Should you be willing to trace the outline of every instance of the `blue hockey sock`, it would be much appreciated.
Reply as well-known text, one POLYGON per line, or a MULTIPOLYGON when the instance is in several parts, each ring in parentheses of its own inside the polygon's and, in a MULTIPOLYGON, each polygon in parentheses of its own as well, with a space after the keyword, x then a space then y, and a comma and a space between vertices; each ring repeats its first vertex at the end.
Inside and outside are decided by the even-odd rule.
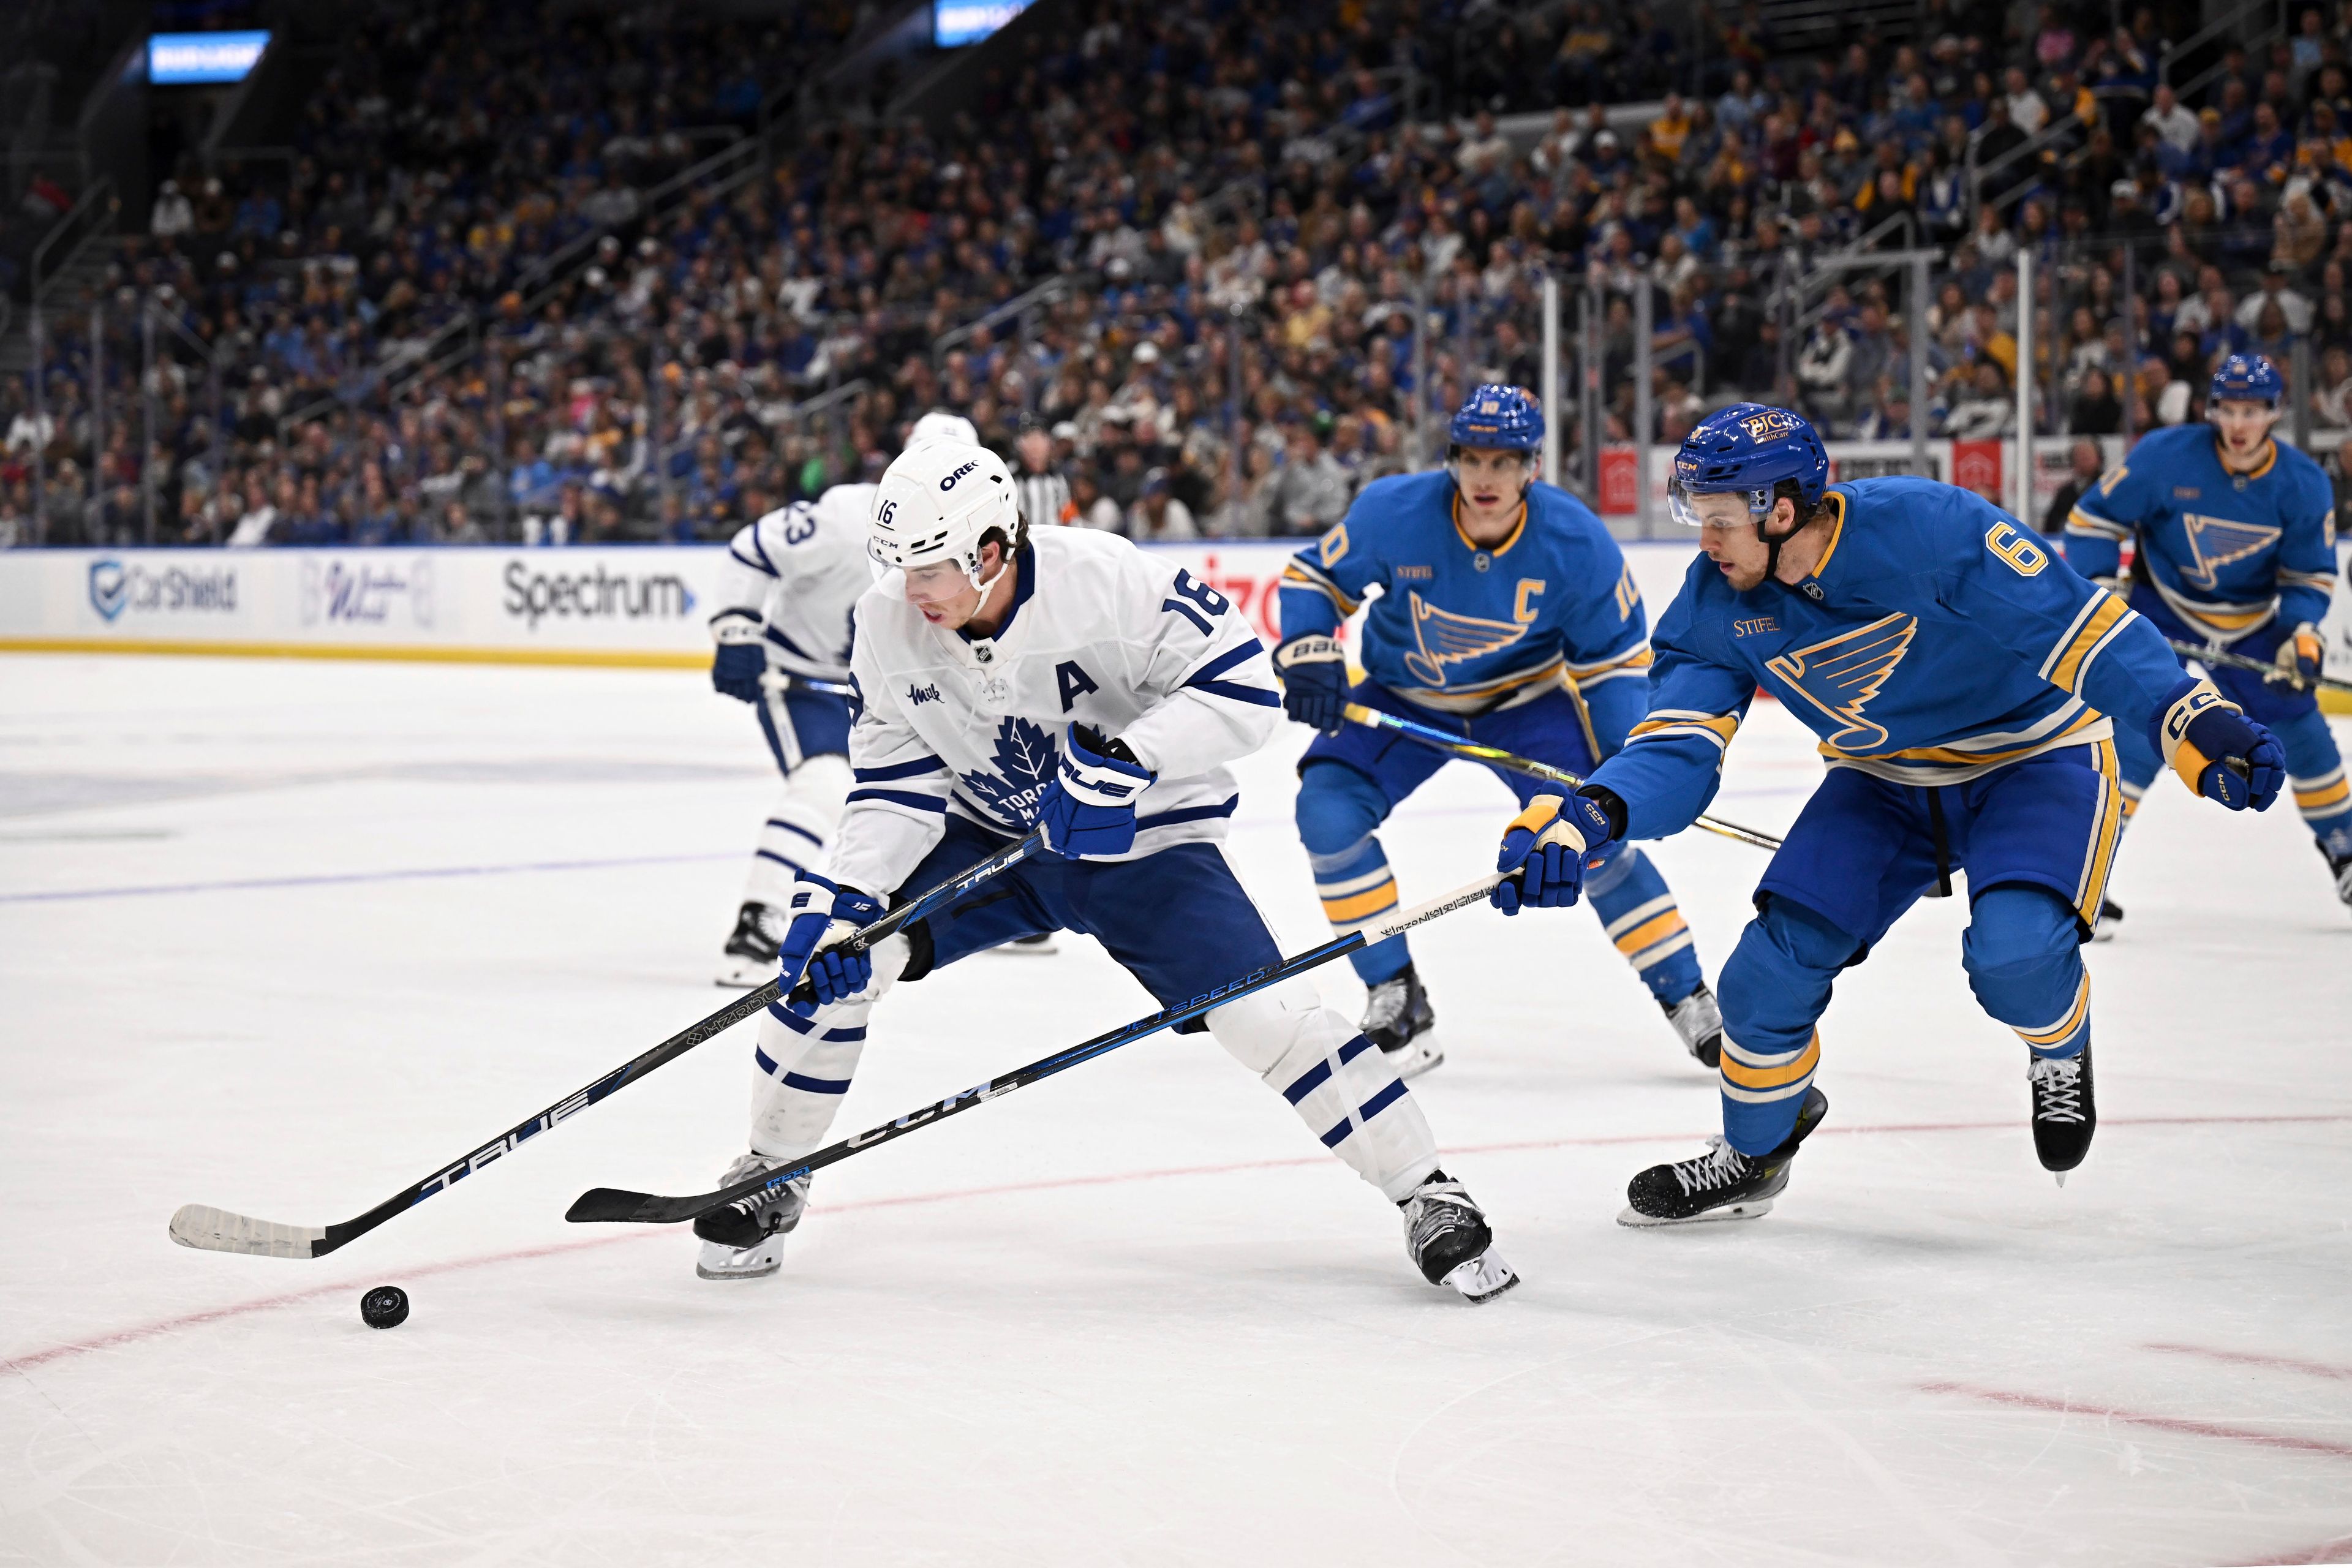
POLYGON ((1861 943, 1814 912, 1784 898, 1776 898, 1745 930, 1717 979, 1726 1031, 1719 1069, 1726 1141, 1736 1150, 1749 1156, 1765 1154, 1788 1139, 1818 1064, 1820 1047, 1815 1023, 1828 1004, 1834 977, 1860 951, 1861 943))
POLYGON ((1592 908, 1609 937, 1650 990, 1662 1003, 1674 1004, 1688 997, 1700 983, 1701 973, 1692 935, 1676 902, 1655 867, 1640 848, 1621 844, 1601 867, 1589 874, 1584 887, 1592 908))
POLYGON ((2078 925, 2074 910, 2048 889, 2024 885, 1996 886, 1976 898, 1963 942, 1963 964, 1972 990, 1989 1015, 2014 1029, 2037 1056, 2061 1059, 2078 1054, 2089 1040, 2089 982, 2080 956, 2078 925))
POLYGON ((2316 708, 2270 726, 2286 751, 2290 784, 2297 808, 2323 849, 2332 858, 2352 853, 2352 785, 2324 715, 2316 708))
MULTIPOLYGON (((1386 814, 1387 801, 1372 783, 1350 767, 1325 763, 1307 768, 1294 809, 1297 825, 1308 857, 1325 913, 1336 934, 1348 935, 1370 920, 1396 909, 1399 900, 1396 881, 1374 831, 1386 814)), ((1366 986, 1377 985, 1402 972, 1412 961, 1405 939, 1395 936, 1350 955, 1350 962, 1366 986)))

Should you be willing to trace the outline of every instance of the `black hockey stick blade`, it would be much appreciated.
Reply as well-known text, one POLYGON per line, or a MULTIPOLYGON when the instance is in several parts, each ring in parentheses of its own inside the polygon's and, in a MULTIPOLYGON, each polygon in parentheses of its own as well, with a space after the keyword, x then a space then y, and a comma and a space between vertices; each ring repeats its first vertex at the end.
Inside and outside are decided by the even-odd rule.
MULTIPOLYGON (((170 1219, 169 1233, 175 1243, 191 1248, 286 1258, 321 1258, 520 1148, 521 1144, 771 1005, 780 996, 780 982, 770 980, 449 1165, 353 1218, 321 1227, 274 1223, 205 1205, 184 1205, 170 1219)), ((860 948, 872 946, 909 921, 934 910, 1034 852, 1043 842, 1034 832, 863 927, 847 941, 860 948)))
POLYGON ((572 1223, 677 1224, 763 1194, 858 1152, 937 1122, 1224 1005, 1234 1000, 1487 898, 1503 875, 1489 875, 1432 901, 1388 915, 1355 931, 1260 969, 1180 1005, 1166 1008, 822 1149, 796 1163, 717 1191, 689 1195, 666 1196, 614 1188, 593 1188, 575 1200, 564 1215, 572 1223))

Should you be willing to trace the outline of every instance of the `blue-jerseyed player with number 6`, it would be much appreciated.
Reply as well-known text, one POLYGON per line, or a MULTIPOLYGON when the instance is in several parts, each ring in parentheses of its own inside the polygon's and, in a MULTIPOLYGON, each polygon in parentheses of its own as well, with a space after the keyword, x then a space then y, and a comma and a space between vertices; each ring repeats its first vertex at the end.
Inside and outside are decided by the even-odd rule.
MULTIPOLYGON (((1650 650, 1644 609, 1618 545, 1579 500, 1537 476, 1543 416, 1522 389, 1482 384, 1454 416, 1445 469, 1376 480, 1359 496, 1344 520, 1286 567, 1279 605, 1284 639, 1274 656, 1289 716, 1322 731, 1303 756, 1296 816, 1328 921, 1342 935, 1395 909, 1400 893, 1376 831, 1398 805, 1448 763, 1445 754, 1393 732, 1347 724, 1343 708, 1353 701, 1584 776, 1620 748, 1643 712, 1650 650), (1370 595, 1361 649, 1367 678, 1350 689, 1337 630, 1370 595)), ((1586 884, 1607 934, 1651 991, 1690 1055, 1714 1068, 1721 1023, 1682 913, 1658 871, 1638 848, 1612 844, 1586 884)), ((1370 994, 1362 1028, 1407 1078, 1437 1064, 1433 1012, 1402 935, 1372 945, 1351 959, 1370 994)), ((1550 785, 1494 767, 1523 804, 1550 785)))
POLYGON ((1840 970, 1861 962, 1904 910, 1965 871, 1971 910, 1961 961, 1979 1005, 2026 1041, 2035 1149, 2060 1179, 2086 1155, 2094 1130, 2088 980, 2082 960, 2123 818, 2115 731, 2145 734, 2192 791, 2234 810, 2268 808, 2285 777, 2281 743, 2206 681, 2185 675, 2155 626, 2048 552, 2011 518, 1965 490, 1906 476, 1827 485, 1828 458, 1811 426, 1792 411, 1746 403, 1711 414, 1682 444, 1668 492, 1675 518, 1699 530, 1703 552, 1656 628, 1649 715, 1574 795, 1538 801, 1506 830, 1497 867, 1523 873, 1496 891, 1502 909, 1573 903, 1592 865, 1614 842, 1677 832, 1707 805, 1726 749, 1759 689, 1769 691, 1819 735, 1829 771, 1765 873, 1752 921, 1718 976, 1725 1032, 1720 1065, 1724 1135, 1706 1155, 1638 1173, 1621 1220, 1633 1226, 1747 1217, 1766 1212, 1828 1102, 1812 1082, 1822 1048, 1816 1026, 1840 970))

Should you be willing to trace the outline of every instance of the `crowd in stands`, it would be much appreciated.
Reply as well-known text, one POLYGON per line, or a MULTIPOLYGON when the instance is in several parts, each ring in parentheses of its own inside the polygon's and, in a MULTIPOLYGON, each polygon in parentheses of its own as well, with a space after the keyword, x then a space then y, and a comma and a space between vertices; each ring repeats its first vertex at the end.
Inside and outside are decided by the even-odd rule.
MULTIPOLYGON (((968 414, 991 443, 1068 478, 1068 521, 1147 536, 1307 534, 1329 524, 1366 479, 1436 460, 1444 411, 1479 379, 1538 384, 1538 293, 1548 271, 1595 309, 1606 440, 1633 438, 1641 295, 1653 324, 1650 440, 1675 441, 1706 408, 1742 395, 1801 405, 1835 438, 1995 437, 2013 429, 2018 374, 2031 375, 2038 430, 2107 437, 2200 417, 2207 368, 2227 352, 2259 349, 2291 374, 2296 417, 2323 431, 2352 426, 2352 0, 2291 7, 2284 37, 2173 54, 2198 16, 2045 4, 2019 29, 1991 0, 1930 0, 1917 32, 1813 53, 1783 48, 1751 10, 1735 26, 1585 0, 1519 9, 1448 0, 1088 0, 945 131, 854 111, 798 121, 763 155, 651 208, 646 195, 699 155, 703 129, 758 132, 765 88, 819 61, 847 33, 848 15, 810 6, 797 31, 402 1, 309 105, 291 171, 191 176, 158 199, 148 233, 125 245, 102 320, 109 394, 93 419, 86 336, 58 335, 40 426, 20 385, 1 389, 0 528, 27 537, 33 445, 43 442, 50 542, 143 538, 152 487, 157 542, 699 540, 887 462, 908 422, 932 406, 968 414), (1936 248, 1925 342, 1912 342, 1901 267, 1829 272, 1818 259, 1852 247, 1936 248), (138 386, 142 300, 162 316, 156 375, 138 386), (2039 258, 2035 300, 2018 295, 2019 250, 2039 258), (1924 357, 1930 405, 1911 408, 1912 355, 1924 357)), ((1591 476, 1577 413, 1561 408, 1572 479, 1591 476)))

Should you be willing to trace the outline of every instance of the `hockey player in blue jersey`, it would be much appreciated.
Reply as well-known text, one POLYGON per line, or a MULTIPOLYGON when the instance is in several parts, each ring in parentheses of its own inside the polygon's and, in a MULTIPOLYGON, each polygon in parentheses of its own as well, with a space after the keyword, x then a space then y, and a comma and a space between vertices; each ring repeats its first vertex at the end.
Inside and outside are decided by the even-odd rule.
POLYGON ((2097 910, 2123 814, 2114 731, 2145 735, 2193 791, 2233 809, 2268 807, 2285 776, 2280 742, 2205 681, 2184 674, 2154 626, 2056 559, 2010 517, 1964 490, 1906 476, 1827 485, 1827 456, 1811 425, 1791 411, 1747 403, 1711 414, 1678 451, 1668 499, 1677 521, 1698 527, 1703 552, 1657 626, 1648 717, 1574 795, 1539 799, 1507 829, 1497 864, 1522 876, 1496 889, 1499 908, 1573 903, 1593 865, 1625 837, 1666 836, 1687 826, 1716 793, 1724 752, 1758 690, 1768 690, 1819 735, 1829 771, 1765 872, 1752 921, 1718 975, 1725 1030, 1720 1064, 1724 1134, 1705 1156, 1644 1170, 1631 1182, 1623 1224, 1652 1225, 1754 1216, 1786 1185, 1794 1152, 1828 1107, 1812 1080, 1822 1048, 1816 1026, 1839 971, 1861 962, 1907 907, 1965 871, 1971 905, 1961 963, 1980 1005, 2026 1041, 2036 1153, 2061 1178, 2085 1156, 2095 1130, 2087 975, 2078 952, 2097 910))
MULTIPOLYGON (((2085 577, 2116 588, 2123 542, 2137 543, 2128 603, 2168 637, 2273 663, 2267 678, 2220 666, 2211 671, 2215 686, 2277 735, 2286 753, 2290 789, 2329 867, 2339 899, 2352 905, 2352 784, 2313 689, 2324 659, 2323 621, 2336 584, 2333 486, 2314 459, 2271 438, 2284 386, 2276 368, 2261 355, 2232 355, 2213 374, 2208 400, 2211 423, 2153 430, 2075 506, 2065 525, 2063 548, 2068 563, 2085 577)), ((2159 755, 2137 734, 2117 734, 2127 820, 2161 764, 2159 755)))
MULTIPOLYGON (((1393 733, 1347 725, 1342 708, 1353 700, 1583 775, 1619 749, 1643 710, 1649 649, 1645 612, 1621 552, 1600 521, 1573 495, 1535 478, 1543 416, 1517 387, 1480 385, 1453 418, 1446 469, 1378 480, 1364 489, 1342 521, 1287 565, 1280 599, 1283 640, 1275 656, 1288 716, 1322 731, 1303 757, 1296 817, 1329 921, 1342 935, 1398 905, 1398 887, 1375 831, 1399 804, 1447 763, 1445 755, 1393 733), (1349 689, 1337 630, 1376 586, 1361 639, 1367 679, 1349 689)), ((1713 1068, 1722 1025, 1683 916, 1657 870, 1638 848, 1613 845, 1588 882, 1605 931, 1653 993, 1689 1053, 1713 1068)), ((1361 951, 1351 960, 1370 994, 1362 1028, 1409 1077, 1438 1063, 1432 1009, 1402 936, 1361 951)), ((1533 778, 1495 768, 1523 804, 1546 786, 1533 778)))

